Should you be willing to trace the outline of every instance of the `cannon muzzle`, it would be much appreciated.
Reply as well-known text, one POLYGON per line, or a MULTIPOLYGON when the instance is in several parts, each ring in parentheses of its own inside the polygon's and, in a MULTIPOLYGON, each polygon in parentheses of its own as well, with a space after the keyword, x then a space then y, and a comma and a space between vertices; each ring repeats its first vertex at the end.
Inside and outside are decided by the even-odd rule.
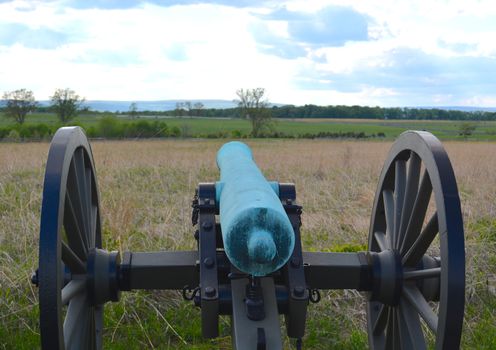
POLYGON ((262 276, 272 273, 281 267, 287 262, 293 251, 295 238, 292 226, 278 196, 271 185, 265 178, 255 163, 250 149, 246 144, 239 142, 229 142, 222 146, 217 155, 217 162, 221 175, 220 181, 217 186, 217 197, 219 202, 220 220, 225 251, 232 264, 241 271, 256 276, 262 276))

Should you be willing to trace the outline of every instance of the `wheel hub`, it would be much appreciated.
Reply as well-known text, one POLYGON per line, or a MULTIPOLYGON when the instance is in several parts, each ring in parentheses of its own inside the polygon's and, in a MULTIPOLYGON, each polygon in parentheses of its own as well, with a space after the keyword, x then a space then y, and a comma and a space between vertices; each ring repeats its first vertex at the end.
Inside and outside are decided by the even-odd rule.
POLYGON ((99 305, 109 301, 118 301, 120 296, 120 291, 118 285, 118 267, 120 263, 120 255, 118 251, 113 251, 109 252, 103 249, 95 248, 89 251, 87 265, 88 274, 87 275, 87 282, 89 297, 93 305, 99 305))
POLYGON ((369 301, 378 301, 384 304, 392 306, 398 305, 400 298, 403 285, 403 273, 401 263, 401 257, 398 251, 394 250, 387 250, 377 253, 369 251, 369 258, 372 265, 373 287, 369 296, 369 301))

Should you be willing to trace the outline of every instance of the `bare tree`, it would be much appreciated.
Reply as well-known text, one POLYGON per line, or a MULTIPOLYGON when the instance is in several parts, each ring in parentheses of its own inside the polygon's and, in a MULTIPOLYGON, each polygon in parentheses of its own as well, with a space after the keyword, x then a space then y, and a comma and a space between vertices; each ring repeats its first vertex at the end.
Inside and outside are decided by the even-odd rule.
POLYGON ((24 89, 20 89, 13 91, 4 93, 3 98, 6 102, 5 111, 6 116, 14 119, 17 123, 22 124, 24 123, 27 114, 35 110, 37 105, 32 91, 24 89))
POLYGON ((176 116, 183 116, 184 108, 184 103, 182 102, 176 102, 175 115, 176 116))
POLYGON ((190 101, 186 101, 183 103, 184 109, 186 112, 186 116, 190 116, 191 114, 192 107, 192 103, 190 101))
POLYGON ((137 105, 134 101, 133 103, 131 103, 129 108, 128 115, 129 115, 131 119, 135 119, 139 116, 138 111, 137 105))
POLYGON ((240 89, 236 91, 238 97, 237 103, 244 117, 250 120, 252 124, 252 136, 257 137, 261 135, 265 129, 269 129, 272 127, 271 120, 271 114, 268 107, 269 103, 267 99, 265 99, 265 88, 255 88, 253 89, 240 89))
POLYGON ((81 107, 85 100, 85 99, 76 94, 75 91, 68 88, 63 89, 57 89, 51 97, 52 106, 61 122, 65 123, 74 117, 80 111, 81 107))
POLYGON ((204 104, 201 102, 197 102, 193 104, 193 109, 195 117, 196 116, 200 116, 204 107, 204 104))

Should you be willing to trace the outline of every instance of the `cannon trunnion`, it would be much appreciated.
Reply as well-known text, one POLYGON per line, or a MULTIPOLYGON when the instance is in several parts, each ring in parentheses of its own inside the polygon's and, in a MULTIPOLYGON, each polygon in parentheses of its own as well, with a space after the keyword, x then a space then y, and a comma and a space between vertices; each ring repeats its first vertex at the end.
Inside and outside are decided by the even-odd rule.
POLYGON ((91 148, 82 130, 77 127, 65 127, 56 132, 50 149, 44 183, 40 233, 40 262, 32 281, 39 287, 41 340, 43 349, 102 349, 103 305, 110 301, 118 301, 121 293, 139 289, 182 290, 184 298, 200 308, 202 336, 213 339, 219 335, 219 315, 230 315, 233 349, 283 349, 279 316, 283 314, 288 337, 295 338, 297 349, 302 347, 308 307, 321 299, 319 290, 352 289, 363 292, 367 302, 367 327, 370 349, 424 349, 432 345, 437 349, 459 348, 464 308, 464 250, 463 227, 456 181, 448 158, 439 141, 427 132, 405 132, 394 144, 381 174, 373 206, 367 252, 303 252, 301 241, 302 208, 297 201, 295 185, 287 183, 268 183, 254 163, 249 148, 242 143, 226 144, 217 159, 221 172, 221 181, 217 183, 200 183, 193 199, 192 221, 198 249, 191 251, 133 252, 107 252, 102 246, 98 190, 91 148), (276 219, 278 230, 264 225, 267 219, 252 222, 253 227, 233 229, 260 200, 284 216, 276 219), (240 185, 235 182, 252 180, 255 187, 240 185), (226 155, 229 146, 234 153, 230 161, 226 155), (237 243, 236 233, 245 231, 237 243), (253 200, 249 203, 238 203, 247 198, 253 200), (241 176, 236 175, 236 169, 242 168, 241 176), (244 160, 236 152, 245 153, 244 160))

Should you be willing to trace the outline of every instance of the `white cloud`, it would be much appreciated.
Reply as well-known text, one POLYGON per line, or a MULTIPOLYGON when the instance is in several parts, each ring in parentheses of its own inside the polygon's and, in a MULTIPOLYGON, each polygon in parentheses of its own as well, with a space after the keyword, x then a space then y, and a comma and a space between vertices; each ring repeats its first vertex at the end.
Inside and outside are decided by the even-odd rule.
POLYGON ((371 2, 304 0, 260 3, 254 8, 207 4, 160 6, 144 2, 137 6, 119 9, 91 8, 86 9, 66 7, 62 0, 49 2, 35 1, 0 2, 0 92, 20 88, 32 89, 38 99, 47 99, 57 87, 70 87, 88 99, 119 99, 123 100, 166 99, 234 98, 236 88, 265 86, 272 101, 286 103, 410 105, 461 104, 495 105, 496 84, 484 79, 487 70, 496 69, 491 59, 496 57, 496 3, 489 1, 468 2, 460 0, 448 1, 437 0, 407 1, 385 0, 371 2), (367 41, 355 41, 346 38, 337 46, 326 42, 322 32, 317 45, 301 25, 296 33, 289 19, 270 20, 270 14, 281 9, 306 17, 325 14, 330 5, 351 9, 369 18, 367 41), (63 33, 65 38, 42 45, 43 37, 39 36, 39 46, 21 39, 15 44, 2 39, 2 30, 13 24, 20 24, 30 29, 32 34, 41 29, 46 33, 63 33), (457 65, 470 72, 457 76, 457 65), (397 56, 398 49, 405 50, 403 56, 397 56), (472 93, 463 85, 468 81, 472 93), (412 60, 404 55, 412 52, 412 60))

